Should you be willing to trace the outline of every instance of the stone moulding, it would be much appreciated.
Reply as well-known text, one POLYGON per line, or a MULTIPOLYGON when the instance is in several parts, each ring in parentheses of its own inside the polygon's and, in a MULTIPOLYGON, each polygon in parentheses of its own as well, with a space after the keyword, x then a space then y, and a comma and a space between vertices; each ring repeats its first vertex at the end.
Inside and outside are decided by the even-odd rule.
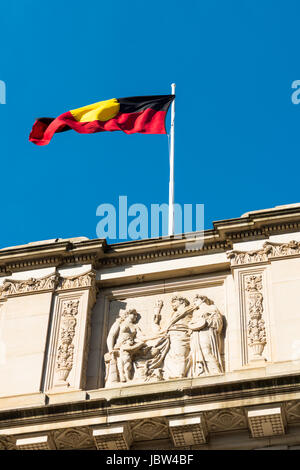
POLYGON ((263 263, 268 261, 274 258, 279 258, 289 256, 300 256, 300 242, 293 240, 287 243, 283 243, 265 242, 260 250, 247 251, 231 250, 226 253, 227 258, 231 260, 231 265, 234 266, 245 265, 255 263, 263 263))
MULTIPOLYGON (((214 438, 224 434, 225 442, 233 444, 232 431, 244 434, 244 442, 250 450, 252 440, 259 438, 272 438, 281 435, 288 442, 299 443, 299 434, 290 430, 299 428, 300 419, 299 382, 296 386, 298 399, 289 400, 291 394, 287 390, 285 380, 279 379, 280 384, 275 385, 276 390, 274 395, 274 379, 261 377, 261 395, 258 404, 257 387, 259 382, 247 381, 241 387, 239 396, 232 395, 232 383, 228 389, 229 395, 218 401, 220 395, 215 388, 209 392, 213 399, 203 398, 201 388, 187 400, 186 392, 182 389, 181 394, 185 401, 178 401, 178 390, 174 383, 173 394, 170 401, 170 390, 164 395, 156 395, 160 402, 153 402, 153 395, 144 396, 145 401, 141 402, 140 397, 131 396, 132 402, 128 403, 129 397, 119 397, 111 408, 111 401, 100 399, 96 407, 91 408, 79 401, 70 402, 67 398, 63 406, 56 408, 24 407, 21 419, 18 410, 11 410, 8 416, 6 411, 1 425, 0 450, 14 450, 19 439, 37 439, 33 443, 45 448, 46 438, 49 445, 53 443, 55 449, 101 449, 114 450, 130 446, 132 440, 134 448, 139 442, 152 441, 156 444, 161 440, 168 440, 171 446, 172 431, 175 431, 177 447, 196 445, 205 445, 205 441, 213 445, 214 438), (232 407, 232 397, 238 406, 232 407), (190 412, 183 412, 184 406, 189 408, 190 412), (138 409, 141 414, 132 419, 138 409), (101 422, 95 424, 95 419, 103 418, 101 422), (276 399, 275 394, 281 397, 280 402, 276 399), (44 428, 37 432, 39 424, 44 428)), ((219 390, 224 392, 224 385, 219 383, 219 390)), ((294 384, 295 375, 289 382, 290 385, 294 384)), ((237 447, 242 444, 239 440, 237 447)))
POLYGON ((245 240, 261 238, 268 238, 269 234, 278 234, 298 231, 300 226, 300 207, 291 206, 274 208, 245 214, 239 218, 217 221, 213 223, 213 228, 200 233, 194 232, 192 236, 204 238, 204 246, 200 249, 186 249, 186 243, 192 241, 186 234, 184 239, 177 239, 173 237, 168 237, 123 243, 107 244, 105 239, 66 239, 46 240, 13 247, 0 248, 0 277, 8 276, 15 272, 46 267, 56 267, 64 265, 85 264, 92 264, 94 268, 107 267, 134 263, 146 263, 156 261, 160 259, 207 254, 226 251, 232 248, 232 243, 236 240, 245 240))
MULTIPOLYGON (((163 250, 153 251, 146 251, 142 253, 125 256, 106 258, 99 260, 97 264, 98 267, 106 267, 126 264, 134 262, 135 263, 141 263, 155 261, 166 258, 175 257, 173 256, 180 257, 187 255, 195 255, 211 253, 218 252, 222 252, 231 246, 231 243, 228 244, 227 241, 216 241, 213 243, 205 243, 203 247, 192 250, 187 249, 183 246, 179 248, 180 247, 175 247, 163 250)), ((193 243, 187 239, 184 241, 191 243, 193 243)))
POLYGON ((21 295, 34 294, 38 292, 43 292, 80 289, 95 287, 95 272, 92 270, 75 276, 63 277, 56 273, 55 273, 39 278, 32 278, 25 280, 5 279, 0 289, 0 299, 6 299, 7 297, 11 297, 21 295))

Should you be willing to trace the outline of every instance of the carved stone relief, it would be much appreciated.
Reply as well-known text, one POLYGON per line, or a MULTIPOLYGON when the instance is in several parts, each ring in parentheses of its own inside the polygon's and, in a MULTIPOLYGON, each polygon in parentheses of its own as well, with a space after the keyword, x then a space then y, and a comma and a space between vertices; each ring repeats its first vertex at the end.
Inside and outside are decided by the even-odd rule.
POLYGON ((169 432, 169 427, 167 422, 165 418, 147 418, 149 419, 144 419, 131 422, 131 430, 134 441, 154 440, 161 439, 165 439, 169 438, 170 433, 169 432))
POLYGON ((15 438, 14 438, 10 436, 0 436, 0 450, 14 450, 15 448, 15 438))
POLYGON ((57 273, 56 273, 40 278, 31 278, 27 280, 23 280, 5 279, 2 286, 0 288, 0 298, 4 298, 13 295, 21 294, 32 293, 39 291, 50 290, 54 290, 58 285, 59 281, 59 277, 57 273))
POLYGON ((227 252, 227 257, 230 259, 233 266, 247 264, 265 262, 272 258, 281 257, 287 256, 300 255, 300 242, 299 242, 293 240, 287 243, 276 243, 268 241, 264 243, 262 248, 258 250, 250 251, 246 251, 232 250, 227 252))
POLYGON ((58 285, 58 290, 71 289, 86 287, 90 287, 93 286, 95 281, 96 275, 94 271, 90 271, 90 272, 75 276, 65 277, 60 277, 60 281, 58 285))
POLYGON ((57 352, 56 365, 56 371, 59 377, 59 382, 63 384, 67 384, 67 378, 73 366, 74 356, 74 346, 73 341, 75 334, 77 320, 76 318, 78 314, 79 300, 68 300, 63 302, 63 306, 61 316, 61 322, 59 336, 59 343, 57 352))
POLYGON ((54 300, 53 315, 51 325, 51 335, 45 381, 45 389, 50 390, 60 387, 61 390, 69 388, 78 389, 85 387, 87 358, 90 333, 90 321, 91 311, 96 299, 96 294, 95 275, 93 271, 81 275, 63 278, 60 276, 58 285, 55 292, 54 300))
POLYGON ((58 430, 53 432, 53 436, 55 441, 56 447, 58 450, 67 449, 65 450, 72 449, 89 449, 95 447, 94 440, 92 436, 92 430, 88 427, 77 427, 73 428, 58 430))
POLYGON ((230 430, 236 430, 244 428, 247 428, 247 422, 245 414, 243 408, 232 408, 234 409, 218 410, 206 411, 205 416, 208 429, 211 432, 222 432, 230 430))
POLYGON ((183 295, 173 295, 170 303, 164 303, 160 298, 154 302, 152 317, 146 328, 138 311, 134 308, 119 311, 119 314, 109 331, 107 338, 107 345, 108 351, 104 356, 106 368, 105 386, 109 387, 118 384, 141 383, 187 377, 196 377, 219 374, 223 372, 220 343, 223 324, 222 316, 213 301, 206 296, 197 294, 190 301, 183 295))
POLYGON ((43 291, 63 290, 80 288, 93 287, 95 283, 95 271, 90 271, 79 275, 67 277, 61 277, 57 272, 40 278, 32 278, 25 280, 5 279, 0 289, 0 299, 15 295, 21 295, 43 291))
POLYGON ((292 423, 296 422, 300 422, 300 402, 296 400, 292 400, 294 401, 290 401, 286 402, 285 407, 286 414, 287 418, 288 421, 292 423))
POLYGON ((244 280, 245 284, 245 291, 247 306, 248 322, 247 327, 248 343, 251 353, 251 358, 255 360, 263 358, 262 354, 266 344, 266 335, 265 322, 263 318, 263 313, 264 309, 263 304, 263 299, 262 274, 252 275, 246 276, 244 280))

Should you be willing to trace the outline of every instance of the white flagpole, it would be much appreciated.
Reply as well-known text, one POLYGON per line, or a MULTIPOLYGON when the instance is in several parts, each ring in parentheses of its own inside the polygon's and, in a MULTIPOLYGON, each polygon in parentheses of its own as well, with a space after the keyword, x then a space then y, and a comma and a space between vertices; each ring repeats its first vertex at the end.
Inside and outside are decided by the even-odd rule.
MULTIPOLYGON (((169 211, 168 228, 168 232, 169 236, 174 234, 174 141, 175 135, 174 131, 175 131, 174 125, 175 121, 175 98, 171 105, 171 118, 170 141, 169 154, 170 168, 169 191, 169 211)), ((176 88, 175 82, 171 84, 172 95, 175 95, 175 86, 176 88)))

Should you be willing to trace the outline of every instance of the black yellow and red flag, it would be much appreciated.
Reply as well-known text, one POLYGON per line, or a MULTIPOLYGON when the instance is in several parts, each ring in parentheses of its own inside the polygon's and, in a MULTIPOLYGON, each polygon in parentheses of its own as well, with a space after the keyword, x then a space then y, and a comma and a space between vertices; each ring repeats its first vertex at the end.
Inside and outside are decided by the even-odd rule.
POLYGON ((67 131, 72 129, 79 133, 86 134, 107 131, 122 131, 128 134, 138 133, 149 134, 166 134, 165 119, 169 106, 176 95, 158 95, 154 96, 143 96, 123 98, 114 98, 99 102, 66 112, 55 118, 40 118, 36 120, 30 133, 29 140, 38 145, 47 145, 50 141, 55 133, 67 131))

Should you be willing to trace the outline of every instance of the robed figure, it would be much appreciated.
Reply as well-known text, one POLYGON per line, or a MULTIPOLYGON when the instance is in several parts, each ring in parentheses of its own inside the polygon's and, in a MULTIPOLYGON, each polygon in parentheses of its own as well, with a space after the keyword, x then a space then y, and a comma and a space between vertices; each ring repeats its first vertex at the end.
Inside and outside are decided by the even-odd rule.
POLYGON ((190 338, 191 358, 191 370, 189 375, 196 377, 205 374, 215 374, 222 373, 223 369, 220 351, 220 336, 223 326, 223 321, 222 316, 212 300, 205 296, 201 295, 196 295, 194 302, 194 308, 192 320, 187 325, 192 331, 190 338))

